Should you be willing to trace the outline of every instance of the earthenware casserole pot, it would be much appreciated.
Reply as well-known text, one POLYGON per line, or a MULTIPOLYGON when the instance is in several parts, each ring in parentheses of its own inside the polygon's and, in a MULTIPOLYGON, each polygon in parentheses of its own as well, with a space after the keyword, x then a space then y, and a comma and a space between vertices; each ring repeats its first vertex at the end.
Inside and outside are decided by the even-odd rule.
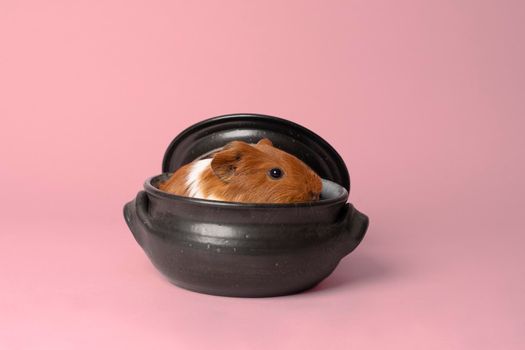
POLYGON ((135 238, 157 269, 175 285, 197 292, 224 296, 253 297, 275 296, 296 293, 313 287, 333 271, 341 259, 355 249, 362 239, 368 227, 368 218, 347 202, 350 182, 347 169, 339 154, 323 139, 306 128, 281 118, 254 114, 236 114, 212 118, 191 126, 176 137, 166 151, 163 163, 163 173, 148 179, 134 200, 124 206, 125 219, 135 238), (215 201, 176 196, 158 190, 158 183, 184 164, 206 156, 234 139, 254 143, 268 137, 276 147, 295 155, 306 163, 323 178, 323 189, 320 201, 295 204, 251 204, 215 201))

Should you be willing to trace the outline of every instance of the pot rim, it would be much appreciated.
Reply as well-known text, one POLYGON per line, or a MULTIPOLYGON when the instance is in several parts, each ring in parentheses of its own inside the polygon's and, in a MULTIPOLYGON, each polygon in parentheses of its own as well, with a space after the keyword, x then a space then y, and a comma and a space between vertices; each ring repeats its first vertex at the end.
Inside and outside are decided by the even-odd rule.
POLYGON ((340 202, 345 203, 347 202, 349 194, 346 188, 335 182, 324 179, 322 181, 338 186, 342 191, 342 195, 327 199, 323 199, 313 202, 287 203, 252 203, 234 202, 213 200, 190 197, 182 196, 169 193, 162 191, 152 184, 152 181, 166 175, 166 173, 161 174, 149 177, 144 183, 144 188, 146 192, 155 196, 172 200, 176 200, 188 202, 203 206, 218 207, 249 208, 249 209, 258 208, 273 208, 277 209, 286 208, 311 207, 318 207, 325 206, 340 202))

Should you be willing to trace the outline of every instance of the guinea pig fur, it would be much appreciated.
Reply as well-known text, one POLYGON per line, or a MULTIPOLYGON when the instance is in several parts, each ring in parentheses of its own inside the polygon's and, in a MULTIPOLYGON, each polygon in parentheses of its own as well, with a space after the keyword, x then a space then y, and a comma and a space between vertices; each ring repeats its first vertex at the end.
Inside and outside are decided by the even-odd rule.
POLYGON ((197 160, 183 166, 179 169, 166 181, 159 185, 160 190, 177 195, 213 200, 250 203, 290 203, 314 201, 319 199, 322 187, 321 178, 303 162, 294 156, 274 147, 271 141, 267 139, 262 139, 256 144, 250 144, 240 141, 233 141, 214 154, 212 158, 197 160))

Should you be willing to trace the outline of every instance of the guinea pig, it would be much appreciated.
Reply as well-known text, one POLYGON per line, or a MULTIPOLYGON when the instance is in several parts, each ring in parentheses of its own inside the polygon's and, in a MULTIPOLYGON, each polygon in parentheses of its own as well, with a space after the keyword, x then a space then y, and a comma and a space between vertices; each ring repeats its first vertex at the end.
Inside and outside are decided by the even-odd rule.
POLYGON ((310 168, 295 156, 275 148, 270 140, 262 139, 256 144, 249 144, 242 141, 232 141, 215 153, 211 158, 196 160, 181 167, 166 181, 159 185, 159 190, 178 195, 213 200, 250 203, 291 203, 315 201, 319 199, 322 188, 321 178, 310 168))

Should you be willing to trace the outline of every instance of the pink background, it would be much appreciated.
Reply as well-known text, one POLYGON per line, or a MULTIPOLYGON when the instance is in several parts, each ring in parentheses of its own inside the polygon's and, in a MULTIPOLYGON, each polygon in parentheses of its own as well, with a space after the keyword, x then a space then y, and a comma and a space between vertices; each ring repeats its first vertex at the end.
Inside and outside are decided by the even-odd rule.
POLYGON ((42 1, 0 0, 0 214, 0 349, 353 349, 524 349, 525 320, 524 197, 525 6, 523 1, 195 1, 42 1), (170 285, 152 266, 123 223, 122 205, 133 198, 146 177, 159 173, 164 149, 182 129, 204 118, 232 112, 258 112, 285 117, 312 129, 330 142, 344 157, 352 177, 351 201, 371 218, 371 227, 362 245, 322 284, 305 294, 269 299, 235 299, 195 294, 170 285))

